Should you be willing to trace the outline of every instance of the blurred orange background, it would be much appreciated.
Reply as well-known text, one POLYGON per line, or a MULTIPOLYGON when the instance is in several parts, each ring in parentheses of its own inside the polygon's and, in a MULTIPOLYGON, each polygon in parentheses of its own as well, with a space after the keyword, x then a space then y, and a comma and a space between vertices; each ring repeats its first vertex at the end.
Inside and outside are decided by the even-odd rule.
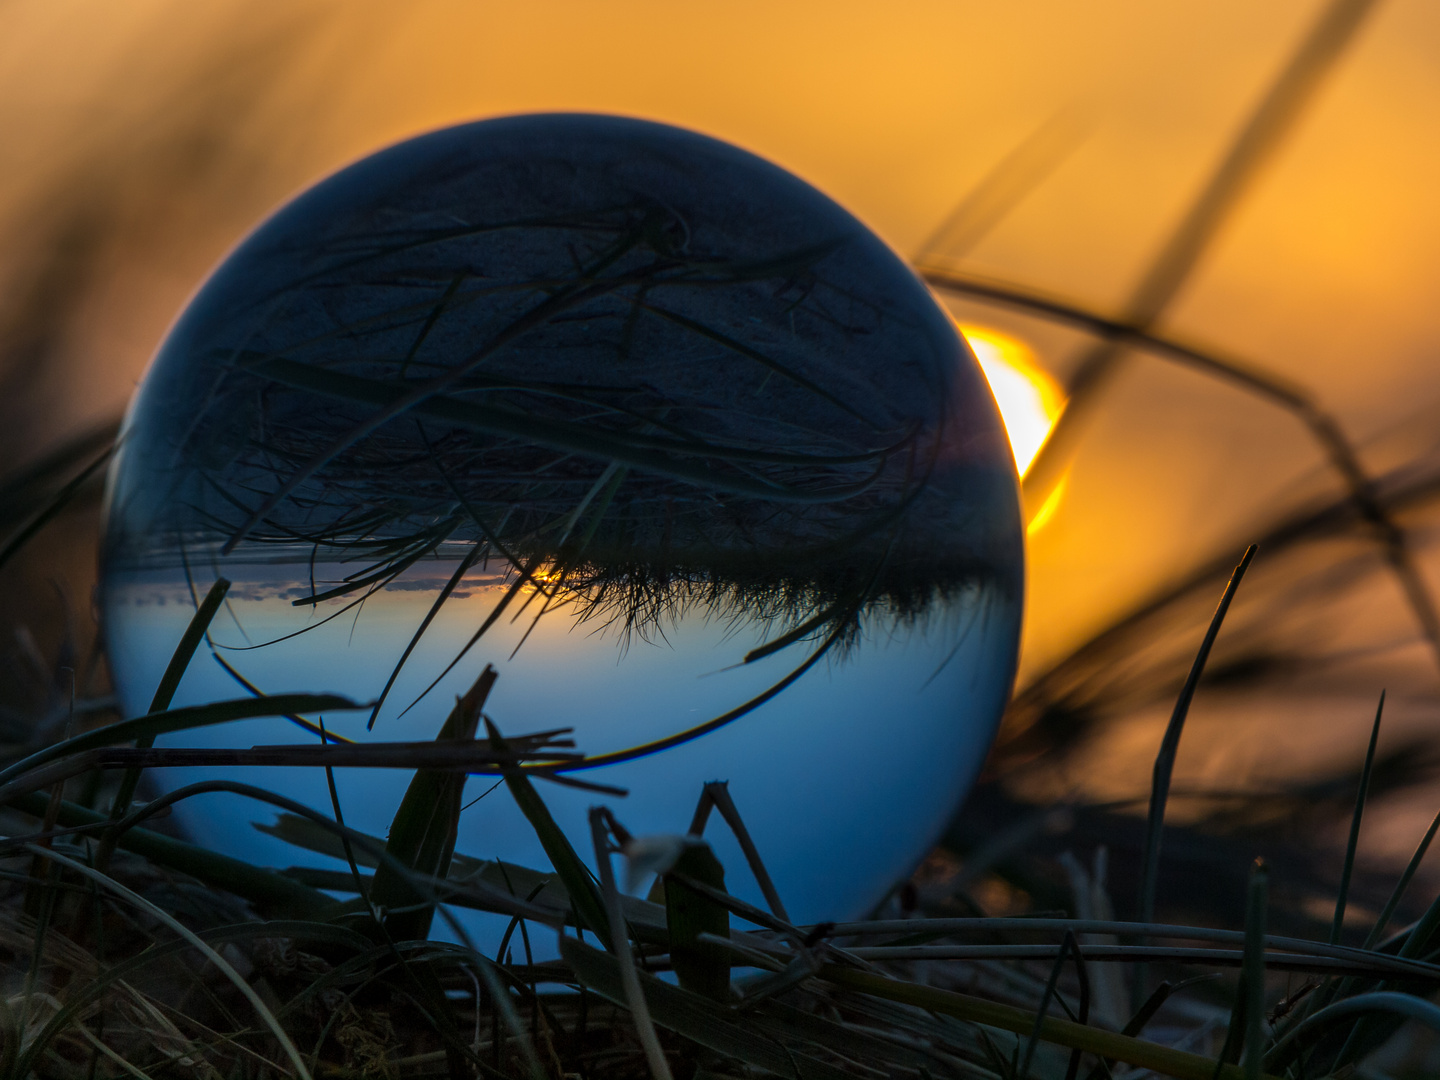
MULTIPOLYGON (((120 412, 171 319, 229 246, 286 198, 339 166, 390 142, 451 122, 532 110, 600 110, 662 120, 729 140, 783 165, 838 200, 911 258, 960 200, 1057 116, 1075 137, 966 251, 931 253, 969 274, 1011 282, 1114 315, 1321 9, 1313 0, 906 2, 687 3, 292 2, 12 0, 0 9, 0 446, 7 475, 120 412)), ((1368 471, 1394 481, 1426 471, 1440 456, 1440 303, 1440 7, 1417 0, 1377 4, 1162 318, 1164 331, 1238 355, 1309 389, 1356 443, 1368 471)), ((1020 688, 1032 687, 1087 641, 1201 566, 1228 560, 1285 518, 1342 498, 1345 491, 1296 417, 1197 371, 1143 356, 1109 387, 1076 448, 1062 501, 1032 538, 1020 688)), ((1176 785, 1254 786, 1358 761, 1380 687, 1392 693, 1384 746, 1435 734, 1440 671, 1369 533, 1347 525, 1302 548, 1261 552, 1215 661, 1238 671, 1254 656, 1291 661, 1201 691, 1182 750, 1176 785)), ((1155 634, 1100 665, 1140 673, 1131 690, 1103 681, 1085 701, 1103 718, 1061 765, 1017 783, 1036 800, 1120 798, 1145 791, 1161 725, 1225 577, 1221 573, 1155 634)), ((1080 333, 1013 310, 950 297, 957 320, 1017 340, 1063 386, 1088 342, 1080 333)), ((1433 799, 1412 794, 1366 836, 1372 854, 1407 852, 1433 799)), ((1435 516, 1423 500, 1397 511, 1432 590, 1440 585, 1435 516)), ((84 556, 58 571, 84 597, 84 556)))

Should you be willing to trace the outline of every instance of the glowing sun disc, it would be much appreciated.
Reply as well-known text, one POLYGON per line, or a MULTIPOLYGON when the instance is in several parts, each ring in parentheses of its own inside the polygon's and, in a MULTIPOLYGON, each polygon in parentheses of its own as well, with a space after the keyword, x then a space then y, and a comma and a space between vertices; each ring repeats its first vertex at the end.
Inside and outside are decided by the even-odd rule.
POLYGON ((1064 406, 1063 394, 1055 380, 1035 363, 1028 348, 1019 341, 987 328, 961 326, 960 330, 977 358, 993 393, 1011 444, 1018 472, 1023 476, 1040 449, 1064 406))

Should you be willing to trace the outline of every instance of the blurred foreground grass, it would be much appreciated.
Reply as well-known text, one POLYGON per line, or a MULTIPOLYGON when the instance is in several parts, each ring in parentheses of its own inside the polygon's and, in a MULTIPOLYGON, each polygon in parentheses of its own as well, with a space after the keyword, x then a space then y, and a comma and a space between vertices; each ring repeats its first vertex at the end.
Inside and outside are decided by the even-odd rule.
MULTIPOLYGON (((52 657, 23 642, 7 657, 4 765, 0 770, 0 1077, 516 1076, 1073 1077, 1432 1076, 1437 1068, 1440 902, 1415 874, 1434 827, 1402 873, 1365 868, 1355 857, 1365 796, 1405 782, 1403 763, 1370 755, 1346 774, 1267 793, 1170 791, 1169 770, 1191 693, 1201 692, 1202 648, 1161 751, 1149 798, 1155 825, 1170 797, 1212 806, 1180 828, 1147 829, 1142 799, 1125 805, 1026 804, 1006 782, 1017 756, 1011 739, 927 863, 864 923, 793 926, 763 867, 764 836, 753 838, 751 866, 720 867, 700 836, 634 839, 603 809, 582 854, 557 830, 544 805, 545 764, 569 755, 562 733, 499 733, 482 713, 493 671, 456 705, 433 747, 318 745, 280 751, 317 768, 383 762, 417 769, 387 840, 348 830, 341 821, 244 784, 245 751, 235 755, 235 781, 197 785, 147 800, 140 768, 188 761, 183 750, 149 748, 153 736, 249 715, 328 712, 353 703, 294 695, 167 711, 172 692, 224 588, 200 607, 147 716, 118 724, 93 646, 64 641, 52 657), (277 835, 338 860, 332 871, 257 868, 166 833, 165 810, 178 800, 216 790, 238 791, 275 808, 277 835), (522 868, 478 861, 452 850, 464 773, 501 776, 550 855, 551 867, 522 868), (511 916, 505 942, 493 957, 465 944, 457 907, 511 916), (614 855, 659 878, 645 900, 618 890, 614 855), (726 874, 757 876, 769 906, 758 910, 725 892, 726 874), (1352 820, 1342 858, 1324 839, 1325 827, 1352 820), (437 918, 461 944, 426 940, 437 918)), ((24 558, 24 540, 62 536, 90 523, 103 434, 78 443, 6 487, 4 558, 24 558)), ((745 828, 723 785, 700 791, 695 833, 719 810, 718 827, 745 828)))

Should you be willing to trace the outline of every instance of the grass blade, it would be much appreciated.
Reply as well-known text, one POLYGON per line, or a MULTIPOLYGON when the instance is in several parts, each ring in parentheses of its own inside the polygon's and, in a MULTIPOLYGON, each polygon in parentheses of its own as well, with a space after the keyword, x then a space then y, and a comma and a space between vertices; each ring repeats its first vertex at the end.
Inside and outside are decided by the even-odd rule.
MULTIPOLYGON (((1331 0, 1242 127, 1200 192, 1144 274, 1125 306, 1126 319, 1145 329, 1156 322, 1194 270, 1209 245, 1261 169, 1304 112, 1373 7, 1375 0, 1331 0)), ((1069 404, 1027 471, 1024 487, 1025 503, 1038 508, 1061 477, 1086 416, 1092 415, 1100 389, 1112 378, 1123 352, 1112 343, 1100 342, 1085 356, 1071 379, 1069 404)))
MULTIPOLYGON (((90 879, 160 922, 198 951, 228 979, 248 1002, 262 1023, 277 1040, 300 1080, 311 1080, 309 1070, 294 1043, 251 985, 212 947, 168 913, 105 874, 38 845, 28 845, 32 853, 51 860, 72 871, 90 879)), ((44 1044, 38 1038, 22 1052, 16 1075, 26 1076, 44 1044)))
MULTIPOLYGON (((212 887, 234 893, 263 910, 300 916, 313 915, 331 906, 334 902, 324 894, 282 874, 255 866, 214 851, 142 828, 131 828, 121 834, 117 846, 152 861, 158 865, 190 875, 212 887)), ((63 800, 57 815, 57 823, 68 828, 98 827, 110 823, 109 815, 63 800)), ((50 805, 49 795, 35 792, 7 804, 29 815, 42 818, 50 805)))
POLYGON ((75 495, 113 455, 115 449, 113 445, 108 447, 90 464, 63 487, 0 545, 0 567, 4 566, 21 548, 62 511, 75 495))
MULTIPOLYGON (((1257 549, 1252 543, 1231 575, 1178 698, 1154 764, 1139 904, 1141 922, 1153 922, 1165 812, 1174 764, 1188 711, 1210 653, 1236 591, 1257 549)), ((1146 975, 1144 965, 1136 968, 1133 990, 1136 1011, 1145 989, 1146 975)))
POLYGON ((347 698, 332 694, 286 694, 256 698, 236 699, 156 713, 106 726, 51 745, 0 771, 0 786, 20 776, 29 770, 67 756, 98 748, 175 732, 260 717, 281 716, 291 713, 311 713, 358 710, 366 707, 347 698))
POLYGON ((1367 949, 1373 948, 1380 941, 1384 931, 1421 863, 1440 826, 1440 813, 1437 813, 1420 842, 1376 921, 1375 925, 1368 935, 1363 947, 1367 949))
POLYGON ((730 961, 722 951, 699 940, 701 934, 729 938, 729 911, 687 886, 676 874, 695 879, 717 890, 724 891, 724 870, 707 843, 688 840, 670 870, 662 876, 672 966, 682 987, 724 1005, 730 1002, 730 961))
MULTIPOLYGON (((455 844, 463 792, 468 774, 420 768, 415 774, 393 819, 385 852, 407 869, 432 877, 444 878, 448 871, 455 844)), ((393 941, 427 938, 436 905, 418 893, 409 880, 397 874, 391 862, 378 866, 370 892, 370 903, 382 910, 385 932, 393 941)), ((455 705, 436 738, 437 743, 453 742, 457 747, 473 742, 484 703, 499 674, 488 664, 471 688, 455 705)))
MULTIPOLYGON (((1034 1026, 1030 1033, 1018 1068, 1017 1077, 1023 1080, 1029 1076, 1030 1068, 1051 1000, 1058 996, 1057 985, 1067 957, 1073 955, 1080 980, 1081 994, 1078 1015, 1078 1024, 1087 1024, 1089 1009, 1089 983, 1082 955, 1073 933, 1067 930, 1048 979, 1036 1014, 1034 1026)), ((1074 1080, 1079 1068, 1080 1050, 1072 1050, 1066 1073, 1066 1080, 1074 1080)))
MULTIPOLYGON (((728 790, 728 781, 713 781, 705 784, 702 798, 708 798, 720 813, 738 842, 750 868, 772 913, 781 920, 787 922, 791 920, 742 818, 728 790)), ((703 820, 697 807, 696 820, 703 820)))
POLYGON ((1353 1017, 1364 1017, 1385 1014, 1402 1019, 1412 1019, 1440 1033, 1440 1007, 1414 995, 1393 991, 1379 991, 1348 998, 1325 1007, 1285 1034, 1265 1057, 1264 1066, 1273 1070, 1286 1068, 1300 1055, 1303 1039, 1313 1035, 1324 1035, 1335 1030, 1335 1022, 1353 1017))
MULTIPOLYGON (((189 622, 154 693, 147 715, 163 712, 169 708, 175 693, 199 645, 204 638, 231 585, 230 580, 220 577, 212 585, 189 622)), ((112 804, 112 818, 122 818, 128 810, 143 770, 137 768, 127 771, 122 778, 112 804)), ((105 867, 113 843, 103 839, 96 860, 98 866, 105 867)), ((154 735, 137 737, 136 748, 153 746, 154 735)))
MULTIPOLYGON (((758 1034, 737 1022, 737 1015, 700 996, 664 982, 645 972, 636 973, 654 1023, 727 1057, 734 1058, 788 1080, 853 1080, 853 1074, 810 1056, 791 1051, 774 1038, 758 1034)), ((626 1006, 619 960, 570 937, 560 937, 560 952, 583 986, 617 1005, 626 1006)))
MULTIPOLYGON (((644 993, 639 981, 621 908, 611 860, 612 847, 607 822, 607 810, 592 806, 589 816, 611 944, 611 952, 618 962, 625 1006, 629 1009, 653 1080, 673 1080, 670 1067, 657 1038, 644 993)), ((728 990, 728 965, 725 970, 728 990)))
POLYGON ((1363 813, 1371 777, 1386 694, 1382 690, 1373 724, 1354 807, 1330 937, 1330 944, 1339 944, 1358 843, 1363 813))
MULTIPOLYGON (((623 941, 612 942, 605 908, 587 870, 524 772, 517 768, 509 768, 504 770, 507 788, 534 830, 570 898, 573 909, 580 925, 594 933, 608 947, 624 947, 623 941)), ((508 750, 508 745, 491 720, 482 716, 493 748, 502 751, 508 750)))
MULTIPOLYGON (((1180 1080, 1248 1080, 1239 1068, 1202 1056, 1055 1017, 1044 1017, 1041 1026, 1042 1040, 1144 1068, 1180 1080)), ((831 983, 874 996, 1026 1036, 1035 1026, 1036 1015, 1028 1010, 965 994, 901 981, 874 973, 830 965, 822 969, 819 977, 831 983)), ((1263 1073, 1259 1080, 1279 1080, 1263 1073)))
MULTIPOLYGON (((647 473, 696 483, 719 492, 755 495, 773 501, 803 504, 845 501, 870 487, 870 479, 812 490, 779 483, 752 479, 741 473, 720 471, 681 459, 676 455, 728 457, 725 446, 707 447, 702 443, 676 445, 671 453, 649 449, 629 439, 584 425, 548 420, 505 408, 440 396, 410 404, 409 410, 417 417, 498 436, 523 439, 528 443, 579 455, 589 459, 637 468, 647 473)), ((382 415, 414 395, 395 383, 323 369, 279 358, 268 358, 252 366, 251 371, 288 386, 343 400, 380 407, 382 415)), ((253 523, 234 535, 241 537, 254 528, 253 523)), ((866 455, 883 466, 877 454, 866 455)))
MULTIPOLYGON (((1265 959, 1264 944, 1267 915, 1269 872, 1264 863, 1258 859, 1252 869, 1247 898, 1246 938, 1242 971, 1244 1032, 1245 1036, 1243 1066, 1246 1080, 1259 1080, 1262 1066, 1264 1027, 1264 981, 1265 959)), ((1232 1026, 1242 1018, 1237 1014, 1232 1020, 1232 1026)))

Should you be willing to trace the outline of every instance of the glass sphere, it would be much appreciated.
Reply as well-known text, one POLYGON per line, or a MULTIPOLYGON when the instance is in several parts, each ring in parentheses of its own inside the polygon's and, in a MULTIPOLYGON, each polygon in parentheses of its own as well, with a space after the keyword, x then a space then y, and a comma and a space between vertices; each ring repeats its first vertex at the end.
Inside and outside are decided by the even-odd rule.
MULTIPOLYGON (((462 125, 408 140, 342 170, 293 200, 243 242, 200 289, 161 347, 131 407, 110 486, 101 598, 114 677, 127 714, 143 713, 204 590, 222 575, 234 584, 175 695, 174 706, 247 696, 237 676, 264 692, 335 691, 377 707, 322 717, 328 730, 356 740, 427 741, 487 663, 500 673, 484 711, 506 735, 570 727, 587 767, 568 774, 629 790, 624 799, 542 782, 539 790, 583 857, 590 857, 586 808, 604 801, 633 834, 684 833, 706 781, 724 780, 795 920, 854 918, 882 899, 934 843, 981 766, 1013 679, 1023 587, 1023 549, 1014 464, 988 385, 949 319, 902 261, 841 207, 783 170, 725 143, 655 123, 590 115, 535 115, 462 125)), ((276 810, 232 794, 205 794, 177 805, 178 820, 200 842, 262 865, 338 865, 264 832, 276 810)), ((456 851, 548 870, 541 846, 504 789, 472 776, 456 851)), ((338 769, 335 776, 347 825, 382 837, 412 775, 402 770, 338 769)), ((225 774, 332 812, 323 771, 155 769, 162 788, 225 774)), ((227 747, 315 742, 315 734, 281 717, 185 731, 160 744, 227 747)), ((717 817, 707 829, 737 894, 760 901, 736 845, 717 817)))

